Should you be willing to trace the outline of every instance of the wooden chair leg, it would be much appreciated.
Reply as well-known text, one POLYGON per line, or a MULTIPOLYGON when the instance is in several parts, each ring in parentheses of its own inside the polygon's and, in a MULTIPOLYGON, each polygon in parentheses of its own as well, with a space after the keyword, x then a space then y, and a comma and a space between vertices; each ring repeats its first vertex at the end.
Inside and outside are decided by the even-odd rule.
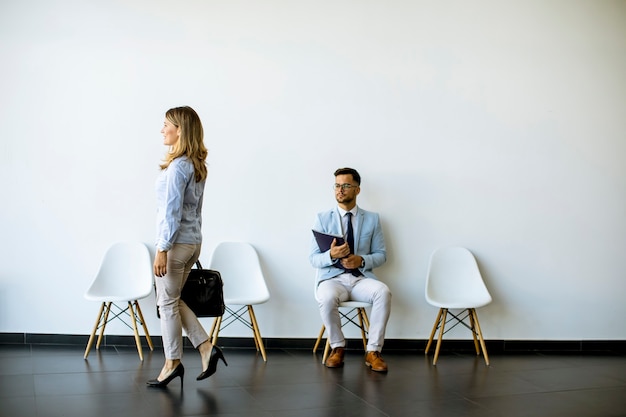
POLYGON ((431 345, 435 335, 440 322, 443 311, 444 310, 440 308, 436 319, 433 327, 428 341, 425 350, 425 354, 428 354, 431 345))
POLYGON ((151 351, 155 350, 154 349, 153 343, 149 334, 148 328, 143 316, 138 300, 135 300, 135 308, 141 322, 147 342, 151 351))
POLYGON ((254 325, 251 319, 250 320, 250 324, 252 327, 253 335, 253 339, 255 346, 256 351, 259 352, 260 350, 260 346, 255 329, 254 330, 254 325))
POLYGON ((89 353, 94 341, 95 336, 101 320, 105 306, 105 303, 103 302, 100 307, 98 315, 92 331, 89 338, 84 355, 84 359, 88 358, 89 353))
POLYGON ((440 325, 439 331, 439 335, 436 347, 435 352, 433 363, 435 366, 439 355, 441 343, 444 332, 446 320, 448 309, 443 309, 443 313, 440 325))
POLYGON ((486 365, 489 366, 489 360, 485 344, 480 326, 478 319, 477 313, 476 313, 475 309, 471 309, 474 316, 474 319, 479 338, 483 353, 486 365))
POLYGON ((365 319, 364 321, 365 310, 362 308, 358 308, 357 311, 358 316, 359 320, 359 325, 361 332, 363 344, 364 351, 367 351, 367 340, 365 332, 365 319))
POLYGON ((367 331, 369 331, 370 324, 369 321, 366 310, 365 308, 362 309, 363 317, 362 315, 367 331))
POLYGON ((471 330, 474 343, 475 350, 477 355, 480 355, 480 350, 479 343, 477 338, 477 334, 474 316, 475 318, 475 313, 474 309, 468 309, 470 324, 470 330, 471 330))
POLYGON ((108 317, 111 309, 112 302, 107 302, 106 305, 103 319, 100 325, 101 327, 100 331, 96 345, 96 349, 100 348, 102 342, 105 329, 106 326, 108 321, 108 317))
POLYGON ((318 336, 315 344, 313 348, 313 349, 314 354, 317 350, 320 344, 324 334, 325 330, 325 325, 322 324, 322 326, 320 332, 318 336))
POLYGON ((257 321, 254 312, 253 307, 249 304, 248 310, 251 321, 253 328, 254 335, 258 345, 258 349, 259 347, 264 361, 266 362, 267 360, 266 354, 263 342, 261 336, 257 321))
POLYGON ((133 331, 137 349, 140 360, 143 361, 143 356, 140 338, 138 330, 137 322, 137 318, 133 305, 129 300, 128 302, 128 307, 132 324, 133 331))
POLYGON ((222 316, 219 316, 214 319, 209 336, 210 336, 211 342, 214 345, 218 344, 217 343, 218 338, 222 320, 222 316))
POLYGON ((253 339, 255 346, 256 351, 259 352, 260 350, 260 346, 259 341, 257 336, 257 332, 255 326, 255 324, 252 318, 253 316, 253 311, 251 314, 251 306, 247 305, 246 308, 248 312, 249 318, 249 324, 252 329, 253 335, 253 339))
POLYGON ((220 331, 222 328, 222 316, 218 316, 220 317, 217 317, 217 324, 215 327, 215 333, 213 333, 213 337, 211 343, 215 345, 217 345, 217 340, 219 339, 220 335, 220 331))
POLYGON ((326 359, 327 359, 330 352, 330 342, 329 338, 327 338, 322 359, 322 364, 325 364, 326 359))

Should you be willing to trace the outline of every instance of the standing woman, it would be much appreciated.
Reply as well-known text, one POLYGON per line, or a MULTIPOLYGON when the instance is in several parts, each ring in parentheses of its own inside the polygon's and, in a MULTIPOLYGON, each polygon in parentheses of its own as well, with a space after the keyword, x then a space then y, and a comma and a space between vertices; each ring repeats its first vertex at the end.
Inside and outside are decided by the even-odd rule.
POLYGON ((183 351, 183 329, 194 347, 199 350, 202 364, 202 371, 197 380, 205 379, 215 373, 219 358, 226 364, 222 351, 210 343, 208 335, 193 312, 181 298, 181 292, 192 267, 200 255, 202 238, 201 231, 201 215, 205 183, 207 175, 206 158, 208 153, 203 141, 203 127, 197 114, 191 107, 175 107, 166 112, 163 129, 164 144, 170 148, 161 167, 161 172, 156 183, 157 205, 157 236, 154 272, 156 279, 157 302, 160 312, 161 329, 165 356, 165 363, 158 377, 147 382, 148 386, 163 387, 179 376, 183 386, 184 368, 181 362, 183 351))

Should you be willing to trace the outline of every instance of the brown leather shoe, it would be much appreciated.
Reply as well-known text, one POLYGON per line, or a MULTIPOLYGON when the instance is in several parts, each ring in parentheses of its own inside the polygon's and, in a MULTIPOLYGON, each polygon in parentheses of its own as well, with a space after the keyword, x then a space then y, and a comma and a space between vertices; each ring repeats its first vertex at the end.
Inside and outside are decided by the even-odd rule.
POLYGON ((330 354, 325 363, 326 367, 331 368, 335 368, 343 366, 344 362, 344 347, 336 347, 338 348, 333 348, 330 354))
POLYGON ((370 367, 372 371, 381 372, 387 372, 388 368, 379 351, 367 351, 365 359, 365 364, 370 367))

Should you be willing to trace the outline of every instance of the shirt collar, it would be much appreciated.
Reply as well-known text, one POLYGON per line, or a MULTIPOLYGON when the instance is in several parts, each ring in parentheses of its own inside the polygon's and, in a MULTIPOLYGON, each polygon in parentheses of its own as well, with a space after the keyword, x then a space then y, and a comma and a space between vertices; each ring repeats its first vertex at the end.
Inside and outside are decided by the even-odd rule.
MULTIPOLYGON (((347 212, 347 211, 338 206, 337 207, 337 208, 341 218, 343 218, 347 212)), ((355 205, 355 207, 349 211, 351 212, 353 216, 357 216, 356 215, 358 211, 358 206, 355 205)))

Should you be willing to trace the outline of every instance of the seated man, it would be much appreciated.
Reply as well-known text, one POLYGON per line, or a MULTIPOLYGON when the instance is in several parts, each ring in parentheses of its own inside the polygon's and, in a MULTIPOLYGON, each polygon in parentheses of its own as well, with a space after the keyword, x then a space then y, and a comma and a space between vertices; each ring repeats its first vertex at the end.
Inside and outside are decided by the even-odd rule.
POLYGON ((340 246, 335 238, 328 251, 322 252, 313 238, 309 258, 311 265, 317 269, 317 283, 316 296, 318 301, 322 320, 328 332, 330 344, 332 350, 325 364, 329 368, 342 367, 344 359, 345 338, 342 331, 338 305, 341 301, 353 300, 372 303, 369 333, 365 362, 373 371, 386 372, 388 368, 380 353, 383 347, 385 331, 390 313, 391 294, 387 285, 377 279, 372 270, 386 262, 386 248, 378 214, 364 210, 357 206, 356 199, 360 191, 361 178, 357 171, 351 168, 340 168, 335 173, 335 182, 334 187, 337 207, 317 215, 313 229, 324 233, 345 236, 345 242, 340 246))

